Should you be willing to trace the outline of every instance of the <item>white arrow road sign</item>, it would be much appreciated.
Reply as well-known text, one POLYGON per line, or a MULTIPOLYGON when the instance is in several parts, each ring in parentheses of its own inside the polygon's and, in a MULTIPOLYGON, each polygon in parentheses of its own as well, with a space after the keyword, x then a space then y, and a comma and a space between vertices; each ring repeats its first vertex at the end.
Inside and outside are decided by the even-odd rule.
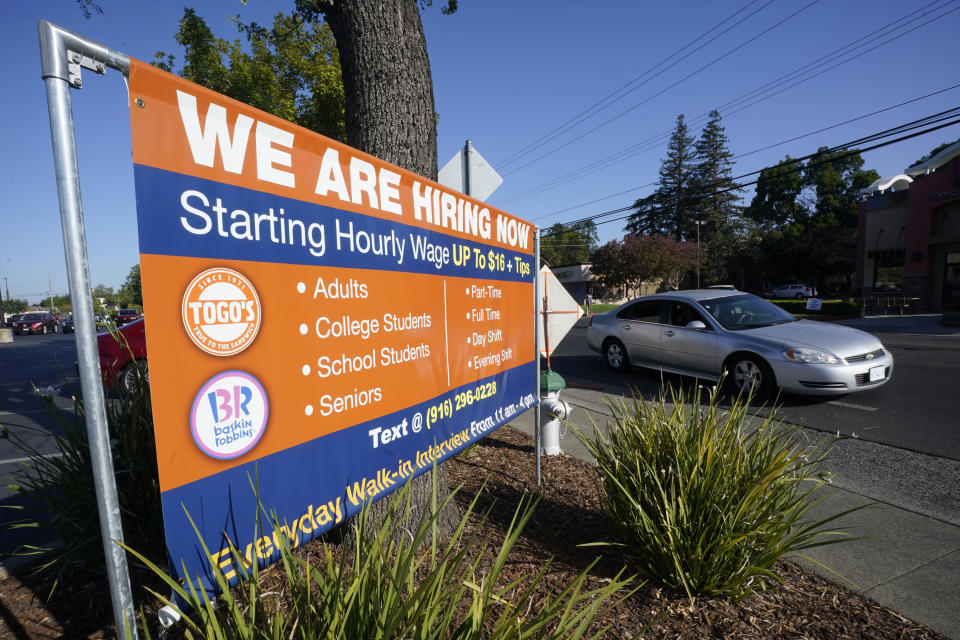
POLYGON ((547 266, 543 266, 540 271, 540 289, 542 296, 538 303, 538 335, 541 355, 546 357, 554 351, 557 345, 583 315, 583 309, 569 293, 547 266), (547 331, 544 337, 544 328, 545 324, 547 331))

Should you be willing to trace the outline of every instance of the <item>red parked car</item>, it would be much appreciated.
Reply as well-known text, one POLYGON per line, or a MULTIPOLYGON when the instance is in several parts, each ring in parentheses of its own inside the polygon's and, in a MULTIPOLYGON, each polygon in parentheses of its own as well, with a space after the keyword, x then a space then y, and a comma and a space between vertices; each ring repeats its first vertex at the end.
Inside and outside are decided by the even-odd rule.
POLYGON ((119 386, 122 390, 127 391, 134 387, 140 377, 149 385, 144 327, 144 320, 140 318, 123 326, 116 331, 117 336, 110 332, 98 333, 97 339, 100 364, 104 385, 109 388, 119 386))
POLYGON ((139 311, 135 309, 119 309, 114 317, 115 326, 119 327, 136 320, 142 316, 139 311))
POLYGON ((58 321, 52 314, 45 312, 30 312, 23 315, 20 319, 13 323, 13 331, 15 335, 19 335, 23 333, 34 334, 45 334, 49 332, 56 333, 58 329, 58 321))

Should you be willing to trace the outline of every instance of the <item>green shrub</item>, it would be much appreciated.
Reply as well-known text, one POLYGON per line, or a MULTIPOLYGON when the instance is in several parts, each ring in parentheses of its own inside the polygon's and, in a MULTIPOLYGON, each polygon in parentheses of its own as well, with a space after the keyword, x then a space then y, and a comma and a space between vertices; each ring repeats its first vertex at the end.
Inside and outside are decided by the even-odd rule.
POLYGON ((820 311, 810 311, 806 310, 806 300, 771 299, 770 301, 780 307, 792 314, 797 315, 849 316, 859 316, 860 312, 860 308, 857 302, 852 300, 824 300, 820 311))
MULTIPOLYGON (((31 497, 40 501, 49 519, 42 521, 21 518, 6 525, 13 529, 51 527, 59 536, 62 546, 52 549, 39 546, 43 541, 18 549, 16 556, 44 558, 37 570, 52 574, 51 595, 60 581, 75 571, 104 570, 105 565, 83 401, 75 396, 73 419, 65 419, 49 397, 41 394, 44 405, 56 421, 60 434, 54 434, 55 454, 40 453, 28 440, 28 434, 50 436, 49 431, 20 426, 15 430, 0 426, 0 437, 10 440, 28 459, 21 468, 9 474, 14 484, 7 485, 26 501, 31 497)), ((163 561, 166 557, 151 406, 148 386, 136 383, 129 392, 107 402, 106 410, 119 504, 125 540, 155 561, 163 561)), ((8 505, 10 509, 23 510, 23 505, 8 505)))
MULTIPOLYGON (((359 516, 352 544, 331 545, 324 540, 317 566, 292 552, 286 537, 280 533, 283 576, 281 585, 266 589, 257 566, 248 567, 245 580, 231 591, 218 566, 209 567, 222 592, 215 600, 189 576, 182 584, 151 566, 193 610, 189 615, 180 610, 185 638, 205 637, 225 640, 245 638, 377 639, 582 638, 598 611, 613 604, 612 597, 629 584, 619 575, 595 590, 583 589, 589 568, 559 592, 542 599, 535 596, 535 584, 548 572, 549 561, 532 573, 501 585, 501 573, 536 504, 520 503, 492 564, 485 566, 482 553, 487 543, 466 531, 476 500, 470 505, 450 539, 441 542, 436 534, 436 515, 454 495, 446 496, 438 508, 435 481, 432 506, 418 523, 411 522, 410 483, 404 487, 372 534, 366 530, 373 522, 367 504, 359 516)), ((244 566, 243 556, 231 546, 235 566, 244 566)), ((154 595, 170 607, 176 605, 155 591, 154 595)), ((130 552, 149 565, 149 560, 128 547, 130 552)), ((275 517, 270 519, 275 531, 278 527, 275 517)), ((603 629, 591 637, 602 637, 603 629)))
POLYGON ((696 595, 742 597, 774 580, 773 565, 783 554, 850 538, 846 535, 823 530, 822 526, 844 513, 816 522, 804 522, 813 495, 828 479, 816 470, 834 443, 830 438, 810 447, 800 443, 796 428, 788 428, 770 418, 754 418, 747 413, 748 403, 735 398, 727 410, 718 406, 716 390, 703 407, 699 388, 689 395, 671 392, 672 406, 662 398, 657 403, 638 398, 611 403, 613 425, 606 436, 598 428, 590 438, 577 429, 577 435, 596 459, 600 472, 606 512, 623 536, 620 546, 641 576, 653 578, 692 597, 696 595))

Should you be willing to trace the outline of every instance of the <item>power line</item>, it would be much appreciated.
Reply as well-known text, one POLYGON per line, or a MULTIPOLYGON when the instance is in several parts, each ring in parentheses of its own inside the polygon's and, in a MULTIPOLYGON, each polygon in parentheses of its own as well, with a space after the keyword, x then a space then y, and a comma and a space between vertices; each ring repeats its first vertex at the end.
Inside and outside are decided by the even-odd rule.
MULTIPOLYGON (((956 84, 949 87, 935 91, 865 114, 813 131, 752 150, 734 157, 733 160, 737 160, 764 150, 792 142, 855 122, 888 111, 910 104, 959 88, 960 84, 956 84)), ((551 182, 562 183, 578 175, 581 169, 555 179, 551 182)), ((593 201, 571 207, 535 218, 539 219, 588 205, 593 201)), ((657 184, 652 182, 626 190, 632 191, 657 184)), ((529 197, 540 191, 539 186, 530 189, 531 193, 522 197, 529 197)), ((584 175, 598 171, 610 165, 604 165, 592 169, 584 175)), ((598 199, 603 200, 621 194, 617 193, 598 199)), ((512 202, 523 198, 517 197, 511 200, 512 202)))
MULTIPOLYGON (((906 31, 877 44, 869 49, 829 67, 820 69, 815 73, 773 93, 768 92, 783 84, 783 79, 795 79, 803 75, 809 67, 817 65, 827 57, 883 32, 900 23, 907 21, 895 28, 900 29, 956 1, 947 0, 946 4, 941 4, 943 0, 934 1, 855 40, 827 55, 810 62, 723 105, 717 110, 729 115, 741 111, 853 60, 920 28, 938 20, 960 8, 954 8, 906 31), (936 3, 941 5, 908 21, 910 16, 921 13, 936 3), (738 105, 739 109, 731 110, 727 108, 738 105), (743 101, 757 98, 745 105, 743 101)), ((611 155, 584 166, 561 176, 501 199, 496 199, 499 206, 504 206, 567 183, 571 180, 581 178, 640 154, 658 147, 670 135, 671 131, 665 131, 611 155)), ((709 116, 709 112, 689 121, 691 126, 704 122, 709 116)), ((539 160, 554 151, 538 156, 539 160)), ((881 37, 887 37, 891 33, 886 33, 881 37)))
MULTIPOLYGON (((739 160, 745 157, 814 135, 888 111, 952 90, 960 88, 960 83, 952 86, 936 91, 847 120, 813 131, 752 150, 735 156, 732 160, 739 160)), ((570 211, 648 187, 657 184, 653 182, 621 191, 586 202, 581 203, 532 218, 531 220, 538 220, 570 211)))
POLYGON ((719 56, 645 99, 563 144, 514 169, 504 172, 503 176, 508 176, 568 146, 620 118, 668 91, 712 66, 790 20, 821 0, 811 0, 811 2, 757 34, 719 56))
POLYGON ((746 5, 663 59, 658 62, 642 73, 546 134, 500 161, 497 166, 504 167, 524 156, 563 133, 622 99, 665 71, 671 68, 680 62, 761 11, 776 0, 771 0, 755 11, 701 45, 689 53, 630 89, 626 88, 636 83, 710 33, 715 30, 758 1, 752 0, 746 5))
MULTIPOLYGON (((776 165, 783 170, 780 175, 799 172, 805 169, 833 162, 854 155, 864 153, 894 144, 960 123, 960 117, 957 117, 960 107, 951 110, 953 114, 947 118, 940 117, 929 121, 939 123, 925 129, 907 134, 894 139, 882 142, 860 149, 853 149, 839 155, 835 155, 820 161, 805 165, 799 164, 818 155, 835 153, 841 150, 847 150, 851 146, 865 140, 879 139, 884 132, 880 132, 851 142, 791 160, 790 164, 776 165), (944 122, 949 117, 954 119, 944 122)), ((562 224, 566 227, 633 209, 633 205, 603 212, 562 224)), ((737 184, 728 188, 720 190, 713 193, 723 193, 739 190, 745 187, 757 184, 758 180, 737 184)), ((906 124, 886 130, 896 132, 917 128, 911 123, 906 124)), ((770 167, 739 175, 729 180, 735 181, 741 178, 759 174, 770 167)), ((628 215, 602 221, 594 224, 603 224, 627 219, 632 216, 628 215)))

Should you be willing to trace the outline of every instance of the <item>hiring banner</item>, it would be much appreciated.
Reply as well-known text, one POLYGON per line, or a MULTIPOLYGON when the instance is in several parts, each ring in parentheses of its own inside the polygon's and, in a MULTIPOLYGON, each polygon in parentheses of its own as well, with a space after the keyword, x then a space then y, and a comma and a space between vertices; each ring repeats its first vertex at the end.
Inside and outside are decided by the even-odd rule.
POLYGON ((238 570, 226 547, 230 539, 247 562, 266 563, 278 557, 278 535, 299 546, 359 511, 364 500, 380 498, 537 403, 534 316, 534 230, 532 225, 383 161, 132 59, 129 90, 146 331, 160 483, 168 548, 175 567, 205 578, 211 562, 233 579, 238 570), (282 531, 258 531, 255 488, 266 511, 276 513, 282 531), (210 553, 205 555, 189 520, 195 522, 210 553))

